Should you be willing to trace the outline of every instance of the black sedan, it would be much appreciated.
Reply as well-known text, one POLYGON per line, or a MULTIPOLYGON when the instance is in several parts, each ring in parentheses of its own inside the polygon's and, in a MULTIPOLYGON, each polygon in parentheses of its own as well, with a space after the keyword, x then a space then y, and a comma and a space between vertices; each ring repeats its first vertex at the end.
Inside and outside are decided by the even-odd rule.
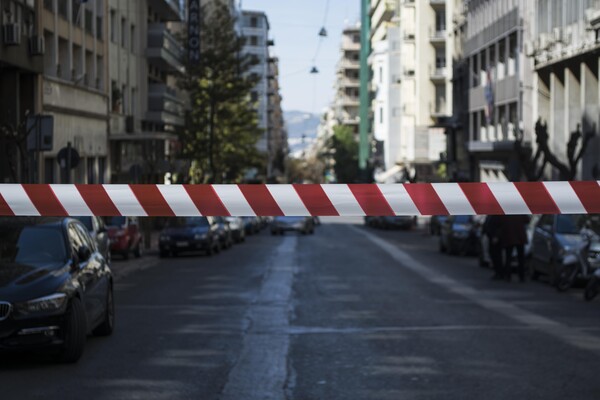
POLYGON ((476 254, 478 250, 479 244, 477 234, 477 224, 473 216, 462 216, 451 216, 446 219, 441 226, 439 245, 440 252, 448 252, 451 254, 476 254))
POLYGON ((0 222, 0 351, 40 350, 48 348, 57 349, 63 362, 75 362, 82 356, 87 334, 92 333, 103 336, 113 333, 114 321, 113 282, 109 266, 98 250, 88 231, 80 221, 68 218, 53 219, 31 218, 2 218, 0 222))
POLYGON ((314 222, 312 217, 301 217, 283 216, 275 217, 271 223, 271 234, 274 235, 279 234, 283 235, 286 231, 295 231, 304 234, 314 234, 314 222))
POLYGON ((180 217, 169 220, 166 227, 161 231, 159 239, 159 248, 161 257, 174 256, 184 252, 197 251, 203 251, 209 256, 220 251, 219 232, 219 226, 213 217, 180 217))

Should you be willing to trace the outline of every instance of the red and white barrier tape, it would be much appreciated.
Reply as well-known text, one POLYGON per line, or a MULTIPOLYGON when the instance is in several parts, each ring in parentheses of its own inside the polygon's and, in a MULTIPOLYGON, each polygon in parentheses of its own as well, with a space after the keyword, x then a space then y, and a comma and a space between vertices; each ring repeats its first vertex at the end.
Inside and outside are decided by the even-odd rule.
POLYGON ((281 216, 363 216, 414 215, 569 214, 585 214, 600 213, 600 181, 578 181, 574 182, 469 183, 406 184, 270 185, 54 185, 0 184, 0 216, 84 216, 88 215, 107 216, 281 216))

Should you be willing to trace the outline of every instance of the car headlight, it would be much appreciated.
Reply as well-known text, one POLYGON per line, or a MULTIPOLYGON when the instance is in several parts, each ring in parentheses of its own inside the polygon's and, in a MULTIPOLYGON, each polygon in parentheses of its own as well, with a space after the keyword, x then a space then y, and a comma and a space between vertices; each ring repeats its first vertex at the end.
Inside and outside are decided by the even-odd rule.
POLYGON ((21 303, 15 305, 15 311, 21 315, 27 315, 48 313, 52 313, 64 310, 67 302, 67 295, 63 293, 59 293, 51 295, 21 303))

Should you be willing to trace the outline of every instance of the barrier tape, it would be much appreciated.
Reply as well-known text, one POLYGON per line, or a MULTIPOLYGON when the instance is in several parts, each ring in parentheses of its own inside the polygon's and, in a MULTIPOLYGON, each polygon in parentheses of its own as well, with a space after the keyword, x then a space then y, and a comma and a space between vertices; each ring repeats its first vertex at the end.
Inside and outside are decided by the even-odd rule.
POLYGON ((357 216, 434 215, 497 215, 520 214, 589 214, 600 213, 600 181, 578 181, 574 182, 466 183, 401 184, 267 185, 122 185, 0 184, 0 216, 208 216, 357 216))

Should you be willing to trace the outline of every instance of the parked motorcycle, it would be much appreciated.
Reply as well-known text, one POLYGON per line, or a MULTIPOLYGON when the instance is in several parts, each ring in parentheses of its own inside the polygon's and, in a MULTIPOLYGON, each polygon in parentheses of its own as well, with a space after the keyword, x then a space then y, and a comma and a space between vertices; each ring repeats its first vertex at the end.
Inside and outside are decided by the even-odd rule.
POLYGON ((591 301, 599 294, 600 290, 600 269, 596 269, 593 275, 587 285, 584 291, 584 299, 587 301, 591 301))
POLYGON ((592 231, 585 229, 582 233, 582 242, 574 248, 570 250, 562 257, 560 269, 557 274, 555 283, 556 287, 559 291, 567 291, 573 284, 579 275, 584 278, 590 278, 598 273, 597 265, 593 265, 593 259, 600 249, 600 243, 597 236, 592 231))

